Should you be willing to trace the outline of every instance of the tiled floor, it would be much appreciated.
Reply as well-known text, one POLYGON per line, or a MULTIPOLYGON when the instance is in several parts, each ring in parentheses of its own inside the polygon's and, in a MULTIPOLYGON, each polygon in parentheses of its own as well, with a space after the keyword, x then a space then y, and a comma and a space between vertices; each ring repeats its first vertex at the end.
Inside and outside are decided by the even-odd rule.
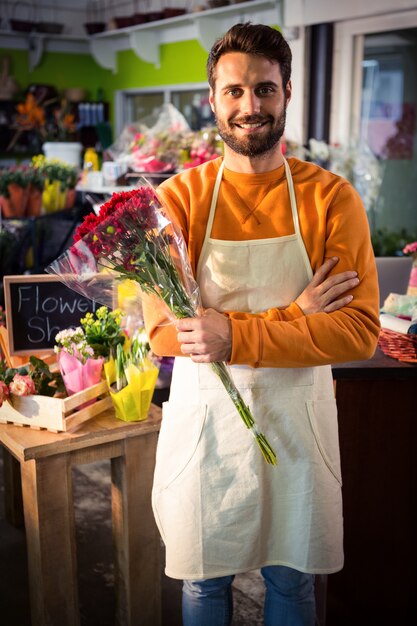
MULTIPOLYGON (((109 462, 103 462, 77 467, 73 470, 74 496, 77 536, 77 548, 81 626, 113 626, 114 605, 110 505, 110 473, 109 462)), ((25 536, 23 528, 16 529, 5 520, 3 496, 2 457, 0 453, 0 626, 30 626, 30 616, 28 592, 25 536)), ((237 576, 234 583, 234 617, 233 626, 258 626, 262 625, 263 584, 258 571, 237 576)), ((162 571, 162 604, 163 626, 181 626, 181 582, 167 578, 162 571)))

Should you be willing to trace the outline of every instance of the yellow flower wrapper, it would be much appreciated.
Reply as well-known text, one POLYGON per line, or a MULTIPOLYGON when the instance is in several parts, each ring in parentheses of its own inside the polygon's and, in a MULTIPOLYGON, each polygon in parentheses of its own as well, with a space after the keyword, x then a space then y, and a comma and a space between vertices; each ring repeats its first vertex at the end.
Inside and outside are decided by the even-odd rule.
POLYGON ((146 360, 145 365, 146 369, 142 370, 133 365, 129 365, 125 371, 129 383, 122 390, 116 391, 110 386, 108 375, 113 370, 115 381, 115 371, 114 362, 108 361, 105 365, 106 376, 109 387, 110 394, 117 418, 126 421, 141 421, 147 418, 159 371, 157 367, 150 361, 146 360))

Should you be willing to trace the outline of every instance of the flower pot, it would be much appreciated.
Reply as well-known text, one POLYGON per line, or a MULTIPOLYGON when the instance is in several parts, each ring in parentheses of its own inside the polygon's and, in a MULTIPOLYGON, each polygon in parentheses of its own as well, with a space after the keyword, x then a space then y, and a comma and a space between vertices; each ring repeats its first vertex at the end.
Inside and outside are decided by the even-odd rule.
POLYGON ((28 188, 21 187, 15 183, 9 183, 8 188, 9 198, 2 196, 1 201, 2 213, 4 218, 19 218, 25 215, 26 208, 29 192, 28 188))
POLYGON ((42 196, 42 202, 46 213, 50 213, 64 209, 66 205, 67 190, 61 190, 61 182, 57 180, 51 180, 53 181, 46 180, 44 190, 42 196))
POLYGON ((42 202, 42 190, 32 186, 29 187, 29 192, 28 199, 26 207, 26 215, 30 217, 36 217, 41 214, 42 202))
POLYGON ((76 197, 76 192, 75 188, 71 188, 66 190, 66 199, 65 208, 68 209, 72 208, 74 206, 76 197))
POLYGON ((45 142, 42 147, 44 154, 47 159, 58 159, 65 162, 70 165, 81 166, 81 160, 82 144, 78 142, 45 142))

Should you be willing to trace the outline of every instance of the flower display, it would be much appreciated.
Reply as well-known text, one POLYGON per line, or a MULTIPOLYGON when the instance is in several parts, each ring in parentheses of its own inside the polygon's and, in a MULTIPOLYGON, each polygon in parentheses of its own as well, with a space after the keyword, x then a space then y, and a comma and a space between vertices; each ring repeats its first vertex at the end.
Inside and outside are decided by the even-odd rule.
POLYGON ((51 397, 58 393, 62 392, 64 388, 62 377, 58 372, 52 372, 47 364, 42 360, 32 355, 29 359, 29 364, 18 368, 8 368, 4 362, 0 361, 0 408, 4 400, 8 399, 14 395, 19 396, 24 396, 37 394, 51 397))
POLYGON ((26 95, 25 100, 16 105, 16 112, 12 126, 16 131, 6 150, 12 150, 23 133, 29 131, 35 133, 41 142, 50 141, 62 141, 69 140, 75 136, 77 128, 75 120, 75 116, 72 112, 70 103, 65 99, 60 100, 57 95, 51 98, 47 99, 46 93, 35 94, 29 91, 26 95))
POLYGON ((121 321, 124 313, 119 308, 111 312, 107 307, 103 306, 94 313, 88 312, 80 321, 81 326, 85 334, 86 341, 93 351, 96 356, 101 356, 108 358, 116 354, 117 346, 125 343, 126 336, 121 326, 121 321))
POLYGON ((104 357, 94 358, 94 351, 92 347, 88 345, 83 329, 80 327, 73 329, 65 329, 61 331, 56 335, 55 340, 56 344, 53 350, 56 352, 59 367, 68 395, 71 395, 100 382, 102 376, 104 357))
MULTIPOLYGON (((129 279, 138 283, 145 294, 151 294, 164 303, 171 319, 197 316, 201 306, 199 288, 193 277, 184 240, 164 211, 151 185, 144 185, 129 192, 114 194, 110 200, 101 207, 98 215, 91 215, 78 227, 75 237, 76 242, 71 248, 48 267, 47 271, 57 274, 68 286, 92 297, 89 287, 93 275, 103 270, 112 272, 116 279, 129 279)), ((210 364, 213 370, 219 377, 243 421, 254 437, 268 463, 276 465, 276 456, 263 433, 258 431, 251 412, 234 383, 230 372, 224 362, 215 362, 210 364)))
POLYGON ((413 255, 417 253, 417 241, 416 241, 406 245, 403 249, 403 253, 406 255, 413 255))
POLYGON ((22 396, 30 395, 36 393, 34 381, 32 379, 29 375, 16 374, 11 382, 9 386, 10 392, 15 395, 22 396))
POLYGON ((117 346, 115 359, 111 358, 105 365, 105 372, 111 397, 117 418, 126 421, 141 421, 147 417, 154 391, 159 369, 150 357, 150 347, 143 335, 140 331, 133 340, 128 342, 124 349, 120 343, 117 346))
POLYGON ((184 149, 184 153, 182 159, 182 167, 186 169, 200 165, 208 161, 215 159, 223 154, 223 143, 216 127, 209 127, 195 133, 189 146, 184 149))

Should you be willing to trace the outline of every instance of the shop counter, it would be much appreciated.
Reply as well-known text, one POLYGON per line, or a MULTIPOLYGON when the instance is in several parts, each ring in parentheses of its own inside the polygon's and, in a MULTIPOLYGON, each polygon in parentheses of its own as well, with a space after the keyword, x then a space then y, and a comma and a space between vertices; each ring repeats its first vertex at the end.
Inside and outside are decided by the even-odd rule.
POLYGON ((339 364, 333 367, 339 418, 339 430, 343 484, 345 565, 341 572, 329 576, 327 581, 326 626, 358 626, 408 624, 415 611, 415 594, 417 587, 417 539, 416 535, 417 519, 416 507, 417 481, 417 364, 403 363, 386 356, 378 348, 375 356, 367 361, 339 364))

